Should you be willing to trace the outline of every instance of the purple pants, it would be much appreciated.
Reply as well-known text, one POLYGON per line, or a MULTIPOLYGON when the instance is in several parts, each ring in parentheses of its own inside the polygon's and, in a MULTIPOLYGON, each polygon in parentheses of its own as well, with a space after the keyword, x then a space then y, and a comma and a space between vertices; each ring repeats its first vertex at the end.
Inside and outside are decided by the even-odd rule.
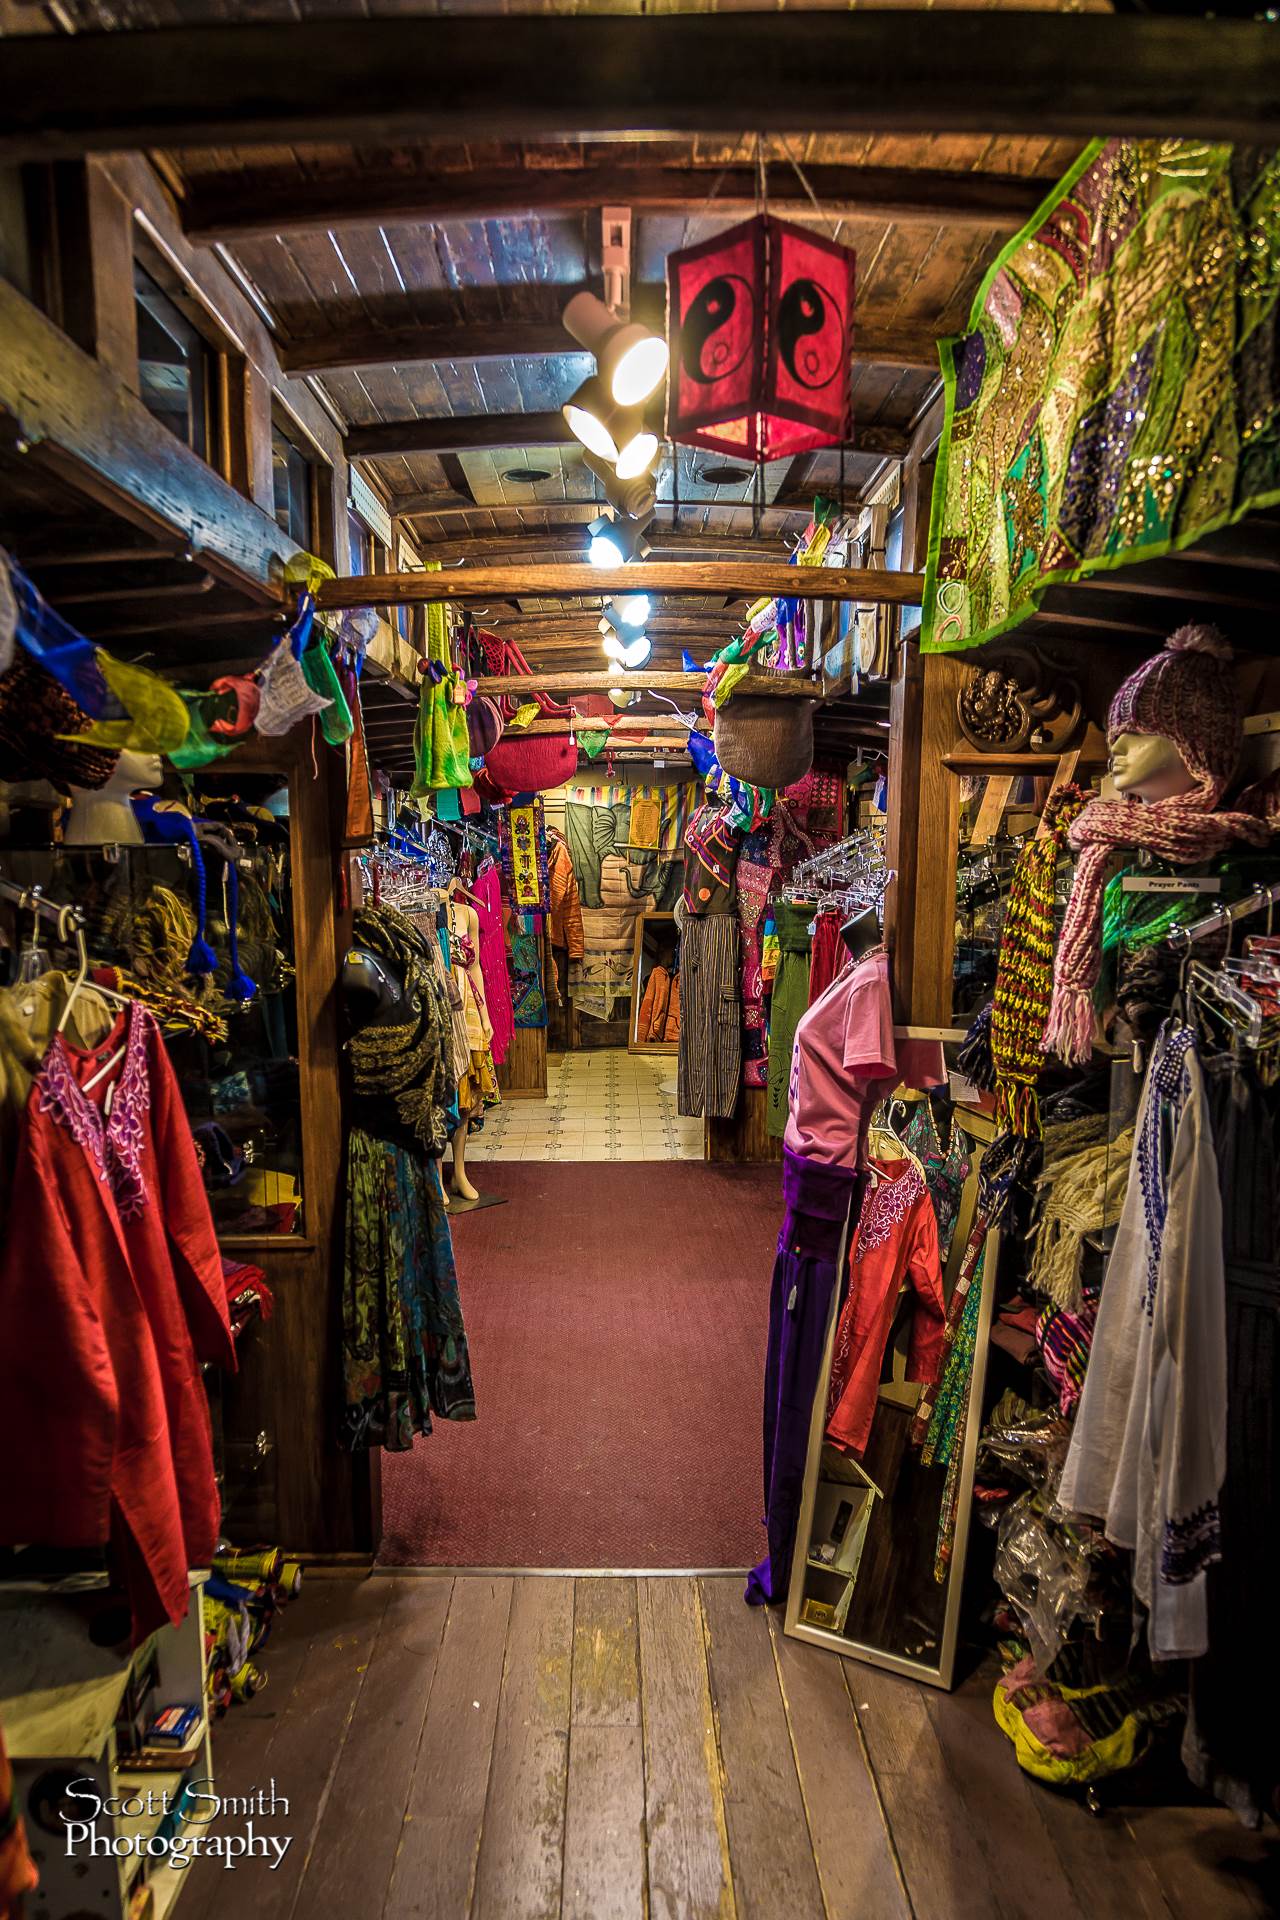
POLYGON ((786 1601, 815 1396, 819 1389, 822 1359, 846 1226, 860 1204, 861 1178, 854 1169, 817 1164, 783 1147, 783 1189, 786 1211, 773 1272, 764 1400, 764 1491, 768 1554, 749 1574, 744 1599, 754 1605, 786 1601))

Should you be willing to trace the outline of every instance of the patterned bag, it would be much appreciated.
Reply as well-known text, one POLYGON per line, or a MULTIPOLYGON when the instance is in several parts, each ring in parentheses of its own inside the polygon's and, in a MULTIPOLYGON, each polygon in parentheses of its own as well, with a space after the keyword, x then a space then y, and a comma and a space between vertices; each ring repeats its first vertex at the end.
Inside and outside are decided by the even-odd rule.
MULTIPOLYGON (((487 784, 505 800, 519 793, 546 791, 558 787, 573 777, 577 766, 577 745, 572 731, 528 735, 508 728, 486 755, 484 770, 487 784)), ((527 674, 532 671, 516 643, 487 633, 479 637, 490 673, 527 674)), ((542 718, 572 718, 573 707, 557 702, 543 692, 530 695, 542 718)), ((512 696, 503 698, 509 720, 518 703, 512 696)))

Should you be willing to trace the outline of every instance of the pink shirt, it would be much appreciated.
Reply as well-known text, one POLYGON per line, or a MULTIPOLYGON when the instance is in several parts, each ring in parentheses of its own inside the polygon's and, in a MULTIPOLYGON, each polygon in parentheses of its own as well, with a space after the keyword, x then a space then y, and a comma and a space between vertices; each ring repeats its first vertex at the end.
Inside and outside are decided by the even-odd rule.
POLYGON ((881 951, 845 970, 807 1009, 796 1029, 789 1085, 789 1115, 783 1143, 794 1152, 822 1164, 856 1167, 865 1163, 865 1138, 876 1103, 901 1080, 918 1087, 943 1084, 947 1076, 939 1042, 894 1041, 888 956, 881 951))

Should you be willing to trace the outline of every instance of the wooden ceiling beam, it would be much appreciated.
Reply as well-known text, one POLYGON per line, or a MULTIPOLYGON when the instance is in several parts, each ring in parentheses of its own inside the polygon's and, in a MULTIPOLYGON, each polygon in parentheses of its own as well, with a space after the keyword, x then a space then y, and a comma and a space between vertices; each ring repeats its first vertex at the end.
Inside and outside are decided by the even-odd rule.
POLYGON ((574 440, 561 413, 557 411, 522 414, 483 414, 444 418, 436 417, 350 428, 344 442, 347 458, 388 458, 410 453, 440 454, 565 444, 574 440))
MULTIPOLYGON (((530 660, 556 655, 579 655, 607 666, 608 662, 601 650, 601 638, 593 628, 576 634, 553 629, 543 633, 512 627, 504 620, 480 622, 482 626, 516 642, 530 660)), ((718 631, 708 628, 699 633, 665 633, 654 626, 648 629, 656 657, 678 665, 685 648, 696 654, 705 654, 727 641, 737 629, 735 623, 729 622, 718 631)))
MULTIPOLYGON (((384 326, 361 320, 346 321, 314 336, 302 336, 280 343, 280 360, 285 371, 296 376, 377 366, 515 356, 545 358, 558 355, 580 355, 582 351, 557 318, 545 321, 513 318, 504 322, 389 320, 384 326)), ((877 363, 936 372, 938 368, 937 338, 946 330, 939 321, 905 322, 855 318, 853 354, 854 363, 877 363)), ((658 301, 637 299, 633 303, 634 315, 662 328, 658 301)), ((575 288, 558 289, 557 305, 564 305, 575 288)), ((395 443, 391 452, 423 450, 395 443)))
MULTIPOLYGON (((403 422, 383 422, 349 429, 344 443, 347 458, 387 458, 408 454, 435 454, 508 449, 517 450, 540 446, 578 445, 560 411, 420 418, 403 422)), ((876 426, 856 427, 848 452, 903 457, 911 438, 904 429, 876 426)))
MULTIPOLYGON (((6 281, 0 280, 0 442, 43 480, 51 480, 97 515, 104 509, 121 527, 119 547, 104 548, 101 538, 90 535, 86 543, 97 551, 132 552, 133 540, 165 554, 188 551, 226 586, 276 608, 282 564, 296 547, 271 516, 246 499, 154 417, 103 363, 88 355, 6 281)), ((54 527, 33 551, 57 554, 63 535, 54 527)))
POLYGON ((1020 11, 993 22, 986 12, 938 10, 923 31, 908 33, 892 9, 852 12, 534 16, 394 15, 0 38, 0 161, 11 163, 107 151, 351 141, 382 146, 398 140, 510 140, 722 133, 729 100, 735 125, 766 133, 885 132, 1094 137, 1098 132, 1276 144, 1280 134, 1280 41, 1269 23, 1229 19, 1020 11))
MULTIPOLYGON (((419 520, 429 518, 445 521, 489 513, 552 513, 557 519, 549 531, 568 531, 586 524, 601 511, 601 501, 576 502, 545 502, 532 499, 518 506, 507 503, 497 507, 482 505, 472 500, 463 503, 448 494, 437 504, 438 495, 428 492, 397 494, 390 499, 389 511, 398 517, 419 520)), ((720 514, 751 515, 756 508, 750 500, 684 499, 679 503, 683 514, 707 510, 720 514)), ((828 491, 815 487, 805 497, 764 503, 762 518, 793 518, 810 507, 815 493, 828 491)), ((658 514, 669 513, 676 504, 669 498, 660 498, 657 503, 658 514)), ((515 539, 536 529, 522 525, 507 530, 515 539)), ((471 537, 469 529, 458 538, 471 537)), ((502 529, 495 530, 494 537, 501 537, 502 529)), ((656 531, 664 531, 660 519, 656 531)))
MULTIPOLYGON (((538 691, 606 692, 620 683, 639 691, 693 693, 700 684, 696 676, 675 672, 646 669, 625 673, 616 668, 606 671, 586 671, 567 668, 535 672, 528 675, 484 676, 476 680, 476 690, 481 696, 521 695, 538 691)), ((769 672, 748 674, 736 690, 746 694, 766 694, 779 697, 821 699, 821 684, 799 675, 769 672)))
MULTIPOLYGON (((260 178, 247 193, 243 178, 234 174, 203 175, 190 183, 180 211, 188 238, 206 244, 272 236, 288 232, 402 221, 471 221, 542 214, 594 212, 606 205, 627 204, 637 213, 679 215, 696 209, 737 219, 754 213, 759 198, 756 166, 675 165, 593 158, 589 165, 531 169, 523 165, 485 166, 464 172, 431 170, 430 154, 423 154, 421 168, 362 167, 337 176, 260 178)), ((894 222, 958 223, 1013 233, 1034 213, 1051 182, 1006 174, 805 162, 804 173, 825 218, 856 217, 894 222)), ((814 219, 814 206, 785 158, 775 154, 770 179, 769 209, 785 218, 814 219)))
MULTIPOLYGON (((560 548, 581 557, 583 521, 575 521, 551 528, 534 526, 504 533, 462 534, 423 544, 422 557, 447 562, 453 558, 494 558, 503 554, 515 559, 531 558, 537 548, 560 548)), ((715 530, 674 529, 657 524, 648 536, 653 555, 668 553, 689 557, 695 552, 713 555, 720 552, 760 558, 777 558, 780 551, 776 537, 763 535, 758 539, 745 534, 721 533, 715 530)), ((589 508, 590 518, 601 510, 597 505, 589 508)))
MULTIPOLYGON (((722 595, 746 600, 793 593, 799 584, 797 570, 780 561, 663 562, 652 559, 639 565, 610 569, 595 568, 588 563, 520 564, 468 569, 466 596, 469 601, 503 597, 564 599, 636 592, 682 595, 722 595)), ((461 583, 456 570, 385 573, 342 578, 321 583, 316 598, 320 610, 458 600, 461 583)), ((803 588, 805 598, 871 604, 918 604, 923 596, 924 574, 865 568, 812 568, 804 571, 803 588)))

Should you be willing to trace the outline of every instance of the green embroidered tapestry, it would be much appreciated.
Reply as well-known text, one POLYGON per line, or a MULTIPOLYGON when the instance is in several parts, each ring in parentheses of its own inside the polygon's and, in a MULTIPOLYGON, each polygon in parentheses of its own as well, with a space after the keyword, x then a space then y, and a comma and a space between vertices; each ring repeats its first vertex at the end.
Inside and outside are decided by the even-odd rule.
POLYGON ((935 479, 922 646, 935 652, 972 648, 1029 618, 1045 588, 1180 548, 1280 497, 1280 378, 1277 294, 1280 289, 1280 157, 1275 150, 1175 140, 1115 140, 1095 143, 993 265, 976 295, 968 334, 941 344, 947 409, 935 479))

